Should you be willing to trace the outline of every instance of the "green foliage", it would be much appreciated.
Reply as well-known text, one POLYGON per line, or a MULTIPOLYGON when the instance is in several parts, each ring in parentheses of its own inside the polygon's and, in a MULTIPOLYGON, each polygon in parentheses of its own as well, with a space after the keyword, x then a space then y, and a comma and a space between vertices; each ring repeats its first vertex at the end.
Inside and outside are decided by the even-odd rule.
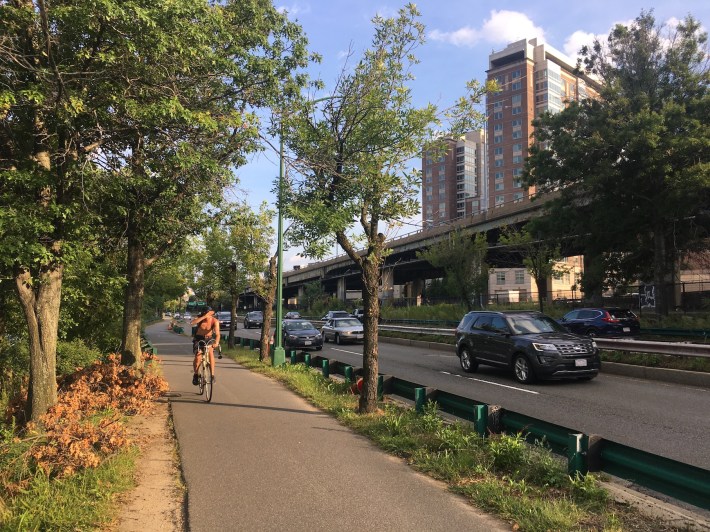
POLYGON ((70 374, 74 372, 79 368, 89 367, 93 362, 104 359, 100 351, 86 346, 82 340, 77 339, 70 342, 58 342, 57 349, 57 375, 61 376, 70 374))
POLYGON ((617 25, 605 43, 598 41, 591 47, 582 49, 585 72, 597 76, 601 86, 587 79, 587 86, 599 92, 599 96, 572 103, 560 113, 543 115, 534 121, 535 138, 526 167, 526 181, 542 194, 554 191, 559 196, 546 204, 548 216, 537 225, 549 237, 565 238, 567 245, 583 251, 588 266, 582 281, 584 293, 600 295, 605 288, 637 279, 655 282, 658 308, 664 315, 667 311, 664 290, 660 289, 673 272, 680 251, 705 248, 710 229, 706 206, 710 203, 710 130, 708 123, 710 104, 710 72, 707 61, 707 38, 698 21, 689 16, 672 29, 657 25, 651 13, 643 12, 630 25, 617 25))
POLYGON ((488 249, 485 233, 479 233, 474 236, 470 232, 457 229, 446 237, 422 252, 417 252, 417 257, 428 261, 432 266, 443 269, 445 273, 444 284, 448 295, 459 298, 469 311, 476 306, 481 306, 483 295, 487 293, 489 277, 489 266, 484 262, 488 249))
MULTIPOLYGON (((133 470, 137 453, 135 449, 128 451, 124 451, 112 457, 96 469, 86 469, 66 479, 49 479, 41 469, 37 470, 21 493, 3 501, 8 505, 0 516, 0 527, 4 530, 84 530, 97 529, 109 524, 115 516, 115 498, 118 494, 126 492, 134 486, 133 470)), ((4 443, 2 448, 17 456, 22 447, 22 443, 4 443)), ((15 462, 9 466, 15 468, 23 466, 15 462)))

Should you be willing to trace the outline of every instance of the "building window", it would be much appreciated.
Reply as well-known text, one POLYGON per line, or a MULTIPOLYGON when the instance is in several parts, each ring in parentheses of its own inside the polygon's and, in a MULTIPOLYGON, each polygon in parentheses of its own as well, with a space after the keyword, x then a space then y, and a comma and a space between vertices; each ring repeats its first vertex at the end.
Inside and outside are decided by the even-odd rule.
POLYGON ((518 70, 513 71, 511 74, 511 79, 517 79, 521 77, 521 70, 518 69, 518 70))
POLYGON ((521 106, 517 106, 512 108, 512 113, 513 115, 517 115, 522 113, 522 109, 521 106))
POLYGON ((522 131, 520 130, 515 130, 517 131, 513 131, 512 136, 513 139, 521 139, 522 137, 522 131))
POLYGON ((524 277, 525 271, 523 270, 516 270, 515 273, 515 283, 518 284, 524 284, 524 280, 525 276, 524 277))
POLYGON ((520 179, 514 179, 513 182, 513 188, 520 188, 522 187, 522 183, 520 179))
POLYGON ((522 126, 522 119, 515 119, 511 121, 511 125, 514 129, 522 126))
POLYGON ((496 206, 500 206, 504 204, 505 202, 505 196, 503 195, 496 195, 495 198, 495 204, 496 206))
POLYGON ((520 105, 522 101, 522 95, 518 94, 512 96, 511 101, 513 105, 520 105))
POLYGON ((494 135, 494 144, 501 143, 503 142, 503 135, 494 135))
POLYGON ((500 171, 496 172, 495 173, 495 179, 496 181, 503 180, 504 178, 504 172, 500 171))
POLYGON ((505 188, 505 186, 503 182, 498 182, 496 183, 495 184, 495 191, 503 191, 505 188))
POLYGON ((512 148, 513 152, 522 152, 523 148, 523 144, 521 143, 515 143, 512 148))
POLYGON ((512 162, 515 164, 520 164, 523 162, 523 158, 522 155, 514 155, 513 158, 512 162))
POLYGON ((493 117, 494 120, 500 120, 503 118, 503 114, 502 111, 497 111, 499 112, 494 112, 493 117))
POLYGON ((511 90, 516 91, 518 91, 522 89, 522 82, 520 81, 518 81, 511 84, 511 90))
POLYGON ((441 164, 439 167, 439 173, 440 175, 445 173, 446 169, 445 164, 441 164))
POLYGON ((495 162, 495 167, 500 167, 504 166, 504 160, 502 159, 497 159, 495 162))
POLYGON ((503 124, 499 123, 494 125, 494 132, 498 132, 503 130, 503 124))
POLYGON ((512 173, 514 178, 517 177, 522 176, 523 171, 522 168, 514 168, 512 173))
POLYGON ((513 196, 513 200, 516 204, 517 203, 522 201, 524 197, 524 193, 522 192, 515 192, 513 196))
POLYGON ((504 271, 497 271, 496 274, 496 284, 499 285, 504 285, 506 281, 506 272, 504 271))
POLYGON ((501 147, 496 147, 494 150, 494 154, 497 155, 502 155, 503 153, 503 148, 501 147))
POLYGON ((426 181, 427 183, 431 183, 432 181, 432 176, 430 175, 426 177, 426 181))

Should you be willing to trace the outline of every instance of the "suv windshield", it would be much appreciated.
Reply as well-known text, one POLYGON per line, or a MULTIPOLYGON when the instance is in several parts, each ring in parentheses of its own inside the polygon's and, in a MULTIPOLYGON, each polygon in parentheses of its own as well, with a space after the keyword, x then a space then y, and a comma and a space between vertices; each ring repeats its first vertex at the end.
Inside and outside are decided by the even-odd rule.
POLYGON ((532 334, 554 332, 568 332, 550 317, 543 315, 508 315, 508 321, 514 334, 532 334))

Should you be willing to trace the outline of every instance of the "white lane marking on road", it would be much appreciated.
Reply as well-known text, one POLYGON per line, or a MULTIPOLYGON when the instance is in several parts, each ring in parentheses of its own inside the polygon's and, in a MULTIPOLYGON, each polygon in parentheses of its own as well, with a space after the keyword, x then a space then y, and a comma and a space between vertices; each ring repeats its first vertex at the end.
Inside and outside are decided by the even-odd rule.
POLYGON ((363 356, 363 354, 346 350, 334 348, 331 349, 331 350, 345 353, 352 354, 356 355, 363 356))
MULTIPOLYGON (((506 388, 536 395, 540 395, 540 392, 535 391, 521 388, 502 384, 490 381, 469 377, 465 377, 469 380, 475 381, 487 384, 489 384, 506 388)), ((456 377, 463 377, 462 375, 449 373, 450 372, 440 371, 440 373, 448 375, 452 375, 456 377)))

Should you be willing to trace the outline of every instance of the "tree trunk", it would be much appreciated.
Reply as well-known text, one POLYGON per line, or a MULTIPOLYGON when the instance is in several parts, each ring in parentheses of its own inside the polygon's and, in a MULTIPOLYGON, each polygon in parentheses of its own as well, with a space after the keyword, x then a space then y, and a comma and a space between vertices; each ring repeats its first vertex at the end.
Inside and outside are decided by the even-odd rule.
POLYGON ((375 256, 363 260, 362 265, 362 278, 364 289, 363 305, 364 309, 363 323, 364 327, 363 368, 363 388, 359 400, 359 413, 371 413, 377 410, 378 360, 378 326, 380 314, 380 304, 378 296, 380 277, 379 258, 375 256))
POLYGON ((60 264, 53 264, 42 269, 37 280, 33 284, 30 272, 25 269, 19 269, 15 274, 16 289, 28 326, 30 358, 30 369, 28 399, 25 412, 26 419, 37 422, 57 400, 56 363, 56 352, 63 271, 64 267, 60 264))
POLYGON ((239 295, 235 291, 231 293, 230 316, 230 325, 228 337, 228 346, 230 349, 235 347, 235 334, 234 332, 237 328, 237 310, 239 295))
POLYGON ((547 299, 548 291, 548 282, 547 277, 542 277, 538 278, 535 278, 536 283, 538 288, 539 310, 541 313, 544 312, 544 304, 547 299))
POLYGON ((260 360, 264 363, 272 354, 269 346, 270 334, 270 325, 273 312, 273 307, 275 298, 276 290, 277 260, 277 256, 275 255, 270 258, 267 284, 266 289, 262 303, 263 321, 260 340, 260 360))
POLYGON ((145 269, 144 250, 141 242, 129 233, 128 240, 127 273, 127 285, 125 291, 122 344, 121 345, 121 364, 142 368, 140 329, 141 331, 141 316, 145 283, 145 269))
POLYGON ((658 314, 664 316, 668 316, 668 295, 666 289, 666 276, 667 272, 666 261, 666 245, 663 227, 657 225, 654 229, 653 235, 654 251, 654 274, 655 296, 655 309, 658 314))

